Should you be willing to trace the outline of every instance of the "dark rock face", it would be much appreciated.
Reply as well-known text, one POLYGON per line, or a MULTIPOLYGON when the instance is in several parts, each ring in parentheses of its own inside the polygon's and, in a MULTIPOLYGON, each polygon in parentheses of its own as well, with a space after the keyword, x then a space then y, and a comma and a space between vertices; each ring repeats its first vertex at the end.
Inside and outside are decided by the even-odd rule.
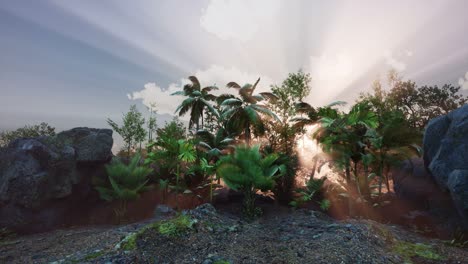
POLYGON ((447 115, 436 118, 430 121, 426 129, 424 137, 424 159, 425 165, 437 184, 441 189, 449 192, 458 212, 468 224, 468 104, 464 106, 451 112, 447 115))
POLYGON ((113 143, 112 130, 107 129, 76 128, 60 133, 53 137, 44 137, 25 139, 18 139, 10 143, 8 147, 0 150, 0 226, 5 226, 20 231, 39 231, 56 226, 64 222, 69 212, 80 202, 86 199, 92 191, 91 178, 104 171, 103 167, 112 157, 111 147, 113 143))

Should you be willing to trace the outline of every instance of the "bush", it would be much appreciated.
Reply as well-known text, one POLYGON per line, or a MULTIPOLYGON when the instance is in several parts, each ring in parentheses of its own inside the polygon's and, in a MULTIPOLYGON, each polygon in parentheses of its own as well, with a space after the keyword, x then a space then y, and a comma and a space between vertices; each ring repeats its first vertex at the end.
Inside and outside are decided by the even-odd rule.
POLYGON ((273 189, 276 177, 280 177, 285 170, 285 166, 283 164, 279 165, 275 164, 278 158, 276 154, 271 154, 264 157, 260 154, 259 145, 251 148, 246 146, 238 146, 235 150, 234 154, 222 157, 219 162, 217 170, 217 173, 231 189, 240 191, 244 194, 243 207, 244 213, 248 218, 252 218, 258 215, 259 211, 255 206, 255 196, 257 190, 265 191, 273 189))
POLYGON ((298 159, 296 155, 289 155, 282 153, 280 153, 278 158, 274 164, 279 165, 284 164, 285 168, 285 171, 282 177, 275 177, 275 185, 273 189, 273 193, 275 194, 277 201, 283 204, 288 204, 292 200, 292 196, 295 185, 295 181, 296 173, 298 166, 298 159))
POLYGON ((0 147, 5 147, 11 142, 16 139, 21 138, 30 138, 42 136, 55 136, 55 128, 51 126, 44 122, 37 125, 27 125, 21 128, 19 128, 13 131, 4 131, 0 132, 0 147))
POLYGON ((97 186, 96 189, 99 193, 102 199, 108 201, 118 200, 121 201, 120 206, 115 212, 118 217, 122 217, 126 213, 127 201, 134 200, 139 197, 140 193, 147 190, 146 184, 148 181, 147 177, 152 171, 152 169, 143 166, 139 166, 140 159, 140 155, 135 155, 130 161, 128 166, 118 159, 114 159, 110 164, 106 166, 106 171, 108 175, 109 185, 105 186, 97 186))

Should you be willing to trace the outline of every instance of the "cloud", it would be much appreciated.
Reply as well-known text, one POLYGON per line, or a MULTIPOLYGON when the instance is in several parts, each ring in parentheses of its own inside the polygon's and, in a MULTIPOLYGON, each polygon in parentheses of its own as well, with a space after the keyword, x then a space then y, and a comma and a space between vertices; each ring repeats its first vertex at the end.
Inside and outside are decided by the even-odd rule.
POLYGON ((200 24, 206 31, 215 35, 224 40, 232 39, 242 41, 244 42, 252 38, 257 31, 263 26, 270 21, 279 10, 280 4, 280 0, 211 0, 208 5, 207 8, 202 10, 202 15, 200 19, 200 24))
POLYGON ((346 78, 352 75, 353 69, 353 65, 350 57, 345 54, 341 53, 333 56, 326 54, 319 57, 311 56, 310 61, 310 71, 313 79, 321 81, 336 81, 337 79, 341 79, 346 78))
POLYGON ((312 80, 311 84, 312 88, 312 92, 306 99, 306 101, 315 105, 321 105, 330 103, 333 98, 339 94, 351 84, 356 77, 355 73, 356 63, 352 63, 356 61, 350 55, 343 53, 339 53, 332 55, 328 54, 324 54, 320 56, 310 56, 310 65, 308 71, 310 72, 312 80))
MULTIPOLYGON (((406 69, 406 65, 403 61, 399 60, 393 55, 391 51, 388 50, 384 52, 385 63, 397 71, 401 72, 405 70, 406 69)), ((409 55, 407 52, 407 56, 411 56, 412 56, 412 53, 410 53, 411 55, 409 55)))
POLYGON ((468 90, 468 72, 466 72, 464 77, 459 78, 459 79, 458 83, 459 85, 462 89, 463 90, 468 90))
MULTIPOLYGON (((253 84, 260 76, 261 80, 255 92, 261 92, 268 91, 273 83, 272 79, 267 76, 240 71, 240 70, 234 67, 229 68, 217 65, 212 65, 208 68, 203 70, 196 70, 194 73, 201 83, 202 87, 213 85, 219 86, 220 90, 212 92, 216 95, 219 95, 223 93, 236 93, 235 89, 229 89, 224 86, 229 82, 234 81, 240 84, 241 86, 247 83, 253 84)), ((156 103, 156 108, 159 114, 169 114, 173 115, 177 107, 181 102, 183 97, 179 96, 171 96, 171 94, 182 89, 185 84, 189 83, 189 79, 183 78, 177 82, 171 83, 168 87, 164 88, 153 82, 145 84, 142 90, 133 92, 126 95, 131 100, 141 100, 144 105, 148 107, 153 103, 156 103)))

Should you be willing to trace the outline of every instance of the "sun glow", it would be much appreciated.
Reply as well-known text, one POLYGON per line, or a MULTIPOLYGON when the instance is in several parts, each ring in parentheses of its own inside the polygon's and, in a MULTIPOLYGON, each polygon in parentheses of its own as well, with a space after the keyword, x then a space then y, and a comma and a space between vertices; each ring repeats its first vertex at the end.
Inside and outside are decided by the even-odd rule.
POLYGON ((306 131, 303 136, 297 139, 296 144, 298 152, 300 165, 301 165, 302 169, 297 178, 299 184, 303 184, 309 179, 312 174, 314 178, 319 178, 326 177, 330 181, 334 183, 339 183, 340 177, 337 173, 333 171, 331 167, 329 162, 330 160, 328 155, 324 153, 319 143, 315 139, 311 138, 315 131, 319 128, 319 124, 314 124, 309 126, 305 128, 306 131))

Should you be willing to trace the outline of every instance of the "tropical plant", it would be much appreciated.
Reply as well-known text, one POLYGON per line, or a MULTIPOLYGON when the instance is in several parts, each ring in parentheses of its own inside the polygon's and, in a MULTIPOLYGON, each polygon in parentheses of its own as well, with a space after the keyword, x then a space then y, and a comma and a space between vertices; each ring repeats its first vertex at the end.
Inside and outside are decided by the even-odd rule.
POLYGON ((141 143, 145 140, 146 136, 146 131, 144 128, 145 120, 141 113, 137 110, 136 105, 132 105, 129 111, 123 117, 122 121, 124 125, 120 126, 115 122, 109 118, 107 119, 107 123, 111 126, 114 131, 121 135, 125 143, 125 147, 127 148, 128 158, 131 154, 131 149, 138 143, 140 143, 140 152, 141 150, 141 143))
MULTIPOLYGON (((196 160, 196 153, 194 145, 189 141, 188 141, 181 139, 177 141, 178 147, 178 154, 177 159, 178 159, 176 175, 176 184, 175 189, 177 193, 181 192, 182 189, 179 183, 181 175, 180 167, 184 165, 180 163, 184 163, 193 162, 196 160)), ((176 197, 176 208, 180 210, 178 203, 178 194, 176 197)))
MULTIPOLYGON (((319 179, 316 179, 312 177, 307 180, 304 188, 300 188, 296 190, 296 192, 299 196, 293 201, 289 203, 292 206, 296 208, 307 202, 311 201, 316 195, 316 194, 322 190, 326 177, 323 177, 319 179)), ((330 205, 330 201, 326 199, 323 199, 317 202, 321 209, 325 211, 328 210, 328 209, 330 205)))
POLYGON ((176 108, 176 113, 178 112, 179 116, 183 116, 190 111, 189 129, 196 125, 197 132, 200 128, 200 118, 202 129, 204 126, 204 115, 203 115, 205 108, 209 110, 213 115, 217 116, 219 115, 215 108, 208 101, 214 101, 217 97, 209 93, 213 90, 219 89, 215 86, 210 86, 202 88, 198 79, 194 76, 190 76, 189 79, 191 83, 184 86, 182 91, 175 92, 171 95, 180 95, 188 97, 176 108))
MULTIPOLYGON (((275 183, 272 191, 275 197, 275 200, 282 204, 287 204, 291 201, 296 183, 296 173, 299 166, 299 162, 298 157, 296 153, 292 151, 290 154, 283 153, 281 152, 276 154, 278 157, 274 164, 280 166, 284 166, 284 170, 281 177, 275 177, 275 183)), ((275 150, 269 146, 263 147, 263 154, 267 155, 275 153, 275 150)))
POLYGON ((285 167, 283 164, 279 165, 274 164, 279 156, 272 154, 262 157, 258 146, 251 147, 247 146, 237 146, 233 154, 221 157, 217 169, 217 173, 231 189, 239 191, 244 194, 243 205, 243 211, 246 217, 252 218, 259 214, 259 209, 255 207, 255 199, 257 190, 265 191, 273 189, 275 178, 280 177, 284 173, 285 167))
POLYGON ((197 144, 197 146, 206 152, 210 160, 217 160, 223 153, 226 154, 227 150, 232 147, 232 144, 236 141, 228 135, 227 131, 223 128, 219 128, 216 133, 212 133, 207 130, 201 130, 197 131, 196 135, 200 140, 197 144))
POLYGON ((324 117, 320 119, 321 123, 321 127, 314 133, 314 137, 320 142, 325 152, 332 154, 336 166, 345 170, 345 175, 348 185, 352 184, 351 172, 353 172, 356 185, 358 192, 367 197, 370 190, 368 190, 367 175, 363 177, 358 173, 358 164, 362 161, 362 157, 366 154, 367 130, 378 127, 378 121, 377 117, 367 104, 363 103, 358 103, 352 107, 348 114, 338 114, 338 117, 324 117))
POLYGON ((130 161, 128 166, 118 159, 113 159, 111 164, 105 166, 109 181, 109 185, 101 186, 97 186, 96 189, 99 193, 102 199, 108 201, 119 200, 120 204, 118 209, 115 212, 119 219, 125 215, 127 208, 127 202, 130 200, 134 200, 139 197, 140 194, 148 189, 146 185, 148 181, 147 177, 153 170, 144 166, 139 166, 140 159, 140 155, 136 154, 130 161))
POLYGON ((239 97, 230 96, 226 96, 226 98, 221 104, 222 113, 221 118, 226 121, 226 129, 239 135, 242 134, 248 146, 250 143, 252 129, 258 135, 263 135, 265 131, 264 121, 263 121, 262 116, 269 116, 267 117, 278 119, 278 117, 266 106, 258 103, 266 99, 273 100, 277 99, 276 96, 268 92, 264 92, 257 94, 253 94, 260 80, 259 78, 254 85, 247 84, 242 87, 238 84, 234 82, 227 83, 227 88, 233 88, 237 89, 239 93, 239 97))

